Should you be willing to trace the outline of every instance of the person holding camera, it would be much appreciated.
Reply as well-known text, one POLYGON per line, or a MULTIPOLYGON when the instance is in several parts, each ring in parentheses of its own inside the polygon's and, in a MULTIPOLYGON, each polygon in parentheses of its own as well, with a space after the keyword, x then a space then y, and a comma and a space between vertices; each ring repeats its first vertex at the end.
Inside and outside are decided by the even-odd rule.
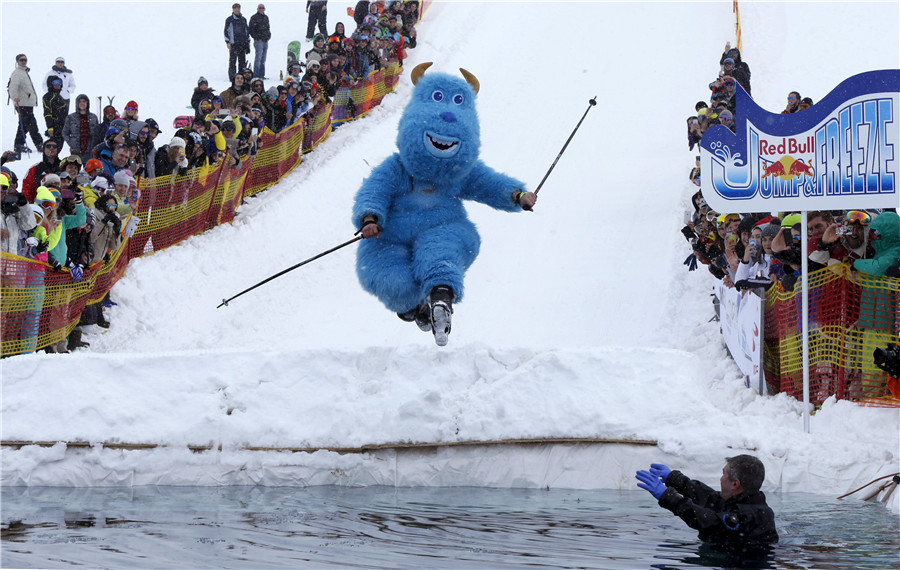
POLYGON ((771 244, 781 227, 776 223, 766 223, 754 227, 751 231, 747 247, 736 271, 735 283, 738 288, 749 288, 760 287, 767 288, 777 281, 779 277, 774 266, 778 263, 773 259, 771 244))
POLYGON ((0 250, 15 255, 21 255, 24 248, 25 235, 37 225, 30 204, 23 194, 13 191, 9 179, 5 174, 0 174, 0 189, 2 189, 2 202, 0 206, 2 210, 2 218, 0 218, 0 250))
POLYGON ((729 553, 748 554, 778 542, 779 537, 775 526, 774 513, 767 504, 765 495, 760 489, 765 477, 765 467, 758 458, 745 454, 727 458, 722 471, 719 493, 700 481, 690 479, 681 472, 660 464, 651 464, 650 470, 637 470, 638 487, 645 489, 657 499, 660 506, 669 510, 684 521, 689 527, 698 531, 699 539, 729 553))

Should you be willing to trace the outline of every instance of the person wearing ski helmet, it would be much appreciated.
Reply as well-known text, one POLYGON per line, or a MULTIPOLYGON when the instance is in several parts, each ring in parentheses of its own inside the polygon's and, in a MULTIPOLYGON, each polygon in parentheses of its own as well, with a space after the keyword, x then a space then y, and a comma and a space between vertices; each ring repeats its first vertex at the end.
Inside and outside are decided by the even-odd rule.
POLYGON ((57 142, 60 147, 64 143, 62 133, 68 109, 68 101, 64 99, 60 93, 63 83, 61 79, 53 75, 47 76, 47 91, 42 98, 44 119, 46 126, 45 136, 57 142))
POLYGON ((61 96, 65 102, 66 115, 69 113, 69 103, 72 96, 75 92, 75 86, 74 74, 72 70, 66 67, 65 60, 62 56, 55 58, 55 63, 47 73, 44 78, 45 84, 52 75, 57 77, 61 80, 62 85, 59 91, 61 96))

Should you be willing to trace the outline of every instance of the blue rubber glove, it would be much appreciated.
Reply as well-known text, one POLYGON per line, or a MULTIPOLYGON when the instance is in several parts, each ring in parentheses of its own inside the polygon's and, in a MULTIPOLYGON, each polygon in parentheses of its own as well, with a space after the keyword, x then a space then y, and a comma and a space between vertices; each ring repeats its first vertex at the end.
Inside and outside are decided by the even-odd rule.
POLYGON ((665 484, 659 479, 659 477, 645 470, 640 470, 636 472, 636 478, 642 482, 638 483, 638 487, 642 488, 648 491, 658 500, 663 494, 667 488, 665 484))
POLYGON ((668 477, 672 470, 665 465, 652 463, 649 472, 654 475, 658 477, 665 483, 668 477))
POLYGON ((83 269, 80 265, 73 262, 74 263, 70 263, 69 268, 73 281, 77 282, 80 281, 83 275, 83 269))

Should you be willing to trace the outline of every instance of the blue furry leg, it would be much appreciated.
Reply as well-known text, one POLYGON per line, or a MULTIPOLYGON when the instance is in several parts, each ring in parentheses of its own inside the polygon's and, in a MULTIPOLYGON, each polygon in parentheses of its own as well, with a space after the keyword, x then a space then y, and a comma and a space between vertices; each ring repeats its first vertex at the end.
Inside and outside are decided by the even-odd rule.
POLYGON ((418 306, 422 298, 420 294, 420 286, 413 276, 411 248, 406 245, 391 243, 381 239, 371 238, 361 241, 357 253, 357 275, 362 286, 365 290, 379 298, 386 307, 393 312, 404 313, 418 306))
POLYGON ((468 220, 457 220, 422 232, 417 238, 413 247, 412 269, 415 280, 420 284, 420 296, 425 299, 435 286, 444 285, 451 287, 458 303, 463 297, 463 281, 464 275, 479 253, 480 245, 480 238, 474 225, 468 220))

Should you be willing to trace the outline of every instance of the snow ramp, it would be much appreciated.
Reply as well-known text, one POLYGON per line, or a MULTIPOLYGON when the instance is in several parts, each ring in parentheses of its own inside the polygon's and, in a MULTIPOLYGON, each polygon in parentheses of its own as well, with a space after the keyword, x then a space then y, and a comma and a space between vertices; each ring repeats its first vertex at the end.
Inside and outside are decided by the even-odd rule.
POLYGON ((256 484, 342 484, 578 486, 597 460, 619 464, 590 486, 616 487, 655 455, 657 431, 644 419, 650 417, 673 426, 683 415, 670 403, 691 400, 702 390, 696 357, 686 352, 660 349, 610 348, 548 350, 502 349, 473 345, 450 351, 435 351, 432 346, 283 352, 185 352, 145 355, 70 354, 63 358, 23 357, 5 370, 2 391, 3 485, 256 484), (79 370, 77 382, 70 378, 73 365, 79 370), (647 397, 647 385, 654 386, 653 397, 647 397), (627 454, 612 449, 627 446, 627 454))

